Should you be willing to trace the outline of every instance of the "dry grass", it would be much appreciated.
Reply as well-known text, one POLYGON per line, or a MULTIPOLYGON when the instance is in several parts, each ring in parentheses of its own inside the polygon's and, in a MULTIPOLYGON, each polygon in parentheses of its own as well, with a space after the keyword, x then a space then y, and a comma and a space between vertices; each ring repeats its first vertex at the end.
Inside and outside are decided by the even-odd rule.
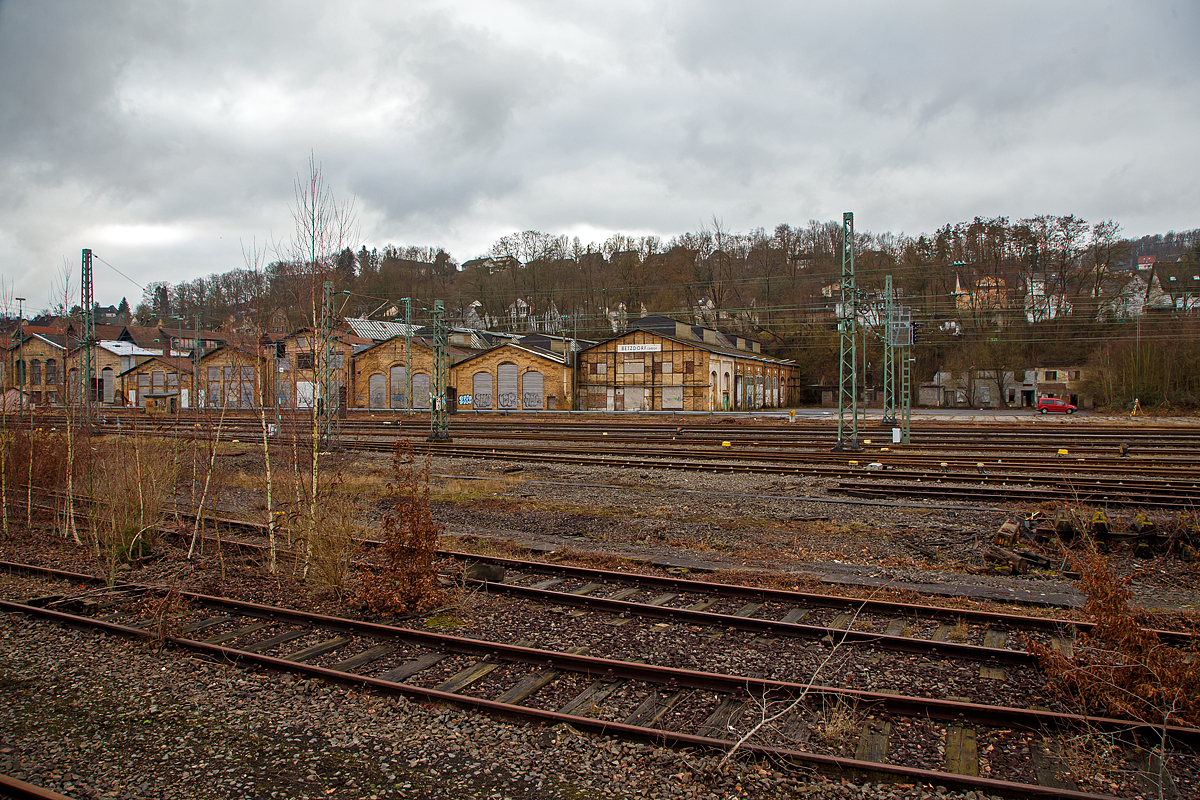
POLYGON ((862 722, 862 717, 854 701, 841 695, 831 697, 823 696, 820 710, 816 713, 815 724, 816 734, 826 746, 834 747, 856 743, 862 722))

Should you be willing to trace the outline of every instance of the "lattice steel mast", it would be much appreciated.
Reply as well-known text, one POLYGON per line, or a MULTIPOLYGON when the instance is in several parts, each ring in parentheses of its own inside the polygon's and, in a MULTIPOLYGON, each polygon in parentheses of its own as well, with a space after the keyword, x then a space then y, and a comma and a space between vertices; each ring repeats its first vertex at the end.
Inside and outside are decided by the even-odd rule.
POLYGON ((315 389, 320 394, 317 400, 321 437, 324 449, 329 450, 337 445, 340 435, 340 403, 338 377, 338 368, 335 362, 335 313, 333 307, 333 281, 324 281, 323 288, 320 340, 316 373, 319 377, 315 389))
POLYGON ((405 396, 405 407, 410 410, 414 408, 413 395, 413 385, 412 326, 412 300, 409 296, 401 300, 405 305, 405 379, 406 383, 405 396))
POLYGON ((82 372, 85 418, 90 423, 92 417, 95 365, 94 361, 95 321, 93 275, 93 255, 91 249, 85 247, 82 251, 81 280, 81 289, 82 329, 80 334, 83 351, 83 368, 82 372))
POLYGON ((448 366, 446 350, 447 340, 443 301, 435 299, 433 311, 434 345, 433 352, 433 381, 431 401, 431 430, 430 441, 450 441, 449 430, 449 417, 447 392, 448 382, 448 366))
POLYGON ((881 425, 885 427, 894 427, 897 421, 896 374, 895 375, 896 357, 895 347, 897 334, 896 315, 893 288, 893 277, 887 274, 885 284, 884 310, 885 316, 883 389, 883 409, 881 425))
POLYGON ((841 292, 840 345, 838 414, 838 440, 833 451, 861 451, 858 436, 857 363, 857 299, 854 268, 853 212, 845 212, 843 217, 842 278, 841 292), (846 417, 848 408, 852 419, 848 427, 846 417))

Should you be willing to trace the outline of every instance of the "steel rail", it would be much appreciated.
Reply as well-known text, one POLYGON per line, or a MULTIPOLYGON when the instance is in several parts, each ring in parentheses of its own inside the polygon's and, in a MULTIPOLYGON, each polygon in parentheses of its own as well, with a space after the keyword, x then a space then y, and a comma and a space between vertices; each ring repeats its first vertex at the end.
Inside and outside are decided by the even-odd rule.
MULTIPOLYGON (((784 604, 816 606, 843 609, 860 609, 875 614, 918 615, 922 617, 955 621, 963 620, 978 624, 995 624, 1044 632, 1057 632, 1071 627, 1086 634, 1094 629, 1096 623, 1051 617, 1042 617, 907 603, 738 585, 599 569, 482 555, 450 550, 437 554, 467 561, 483 561, 521 570, 546 574, 560 574, 587 581, 617 583, 671 590, 681 593, 702 594, 784 604)), ((1164 640, 1184 646, 1191 643, 1193 636, 1190 632, 1150 628, 1142 628, 1164 640)))
POLYGON ((1198 501, 1197 494, 1174 494, 1166 486, 1162 492, 1135 489, 1131 491, 1120 486, 1095 488, 1084 485, 1071 488, 1040 487, 1035 489, 1024 489, 1014 486, 1000 487, 954 483, 909 483, 905 484, 844 481, 829 490, 850 496, 871 499, 888 496, 970 500, 997 503, 1038 503, 1055 500, 1073 503, 1103 504, 1109 506, 1123 507, 1134 506, 1146 508, 1173 509, 1196 507, 1198 501))
POLYGON ((13 798, 17 800, 74 800, 71 798, 49 789, 2 774, 0 774, 0 797, 13 798))
MULTIPOLYGON (((177 594, 207 609, 372 638, 399 641, 436 651, 501 658, 509 662, 549 667, 606 679, 621 678, 680 688, 704 690, 739 696, 778 699, 802 693, 844 698, 902 716, 957 720, 993 727, 1018 727, 1028 729, 1084 728, 1169 738, 1194 749, 1200 746, 1200 728, 1160 725, 1133 720, 931 698, 723 674, 629 662, 453 636, 206 595, 181 590, 177 594)), ((133 632, 142 637, 151 635, 144 631, 86 617, 78 617, 31 604, 0 600, 0 611, 17 612, 33 611, 133 632)), ((121 588, 141 592, 166 590, 164 586, 125 584, 121 588)), ((54 570, 39 568, 52 575, 54 570)))
MULTIPOLYGON (((218 660, 321 679, 331 683, 371 689, 387 694, 401 695, 550 724, 564 723, 593 733, 677 747, 693 747, 709 751, 726 752, 734 749, 734 742, 695 735, 644 727, 516 705, 345 672, 179 637, 167 636, 162 639, 182 649, 205 654, 218 660)), ((836 757, 782 748, 773 748, 745 743, 736 748, 747 755, 784 765, 800 763, 823 769, 883 776, 966 789, 979 789, 1015 797, 1059 798, 1063 800, 1116 800, 1111 796, 959 774, 836 757)), ((71 627, 97 630, 134 639, 157 638, 148 632, 114 623, 0 600, 0 610, 38 617, 71 627)), ((915 716, 925 716, 918 707, 915 716)), ((965 719, 960 715, 951 719, 965 719)))

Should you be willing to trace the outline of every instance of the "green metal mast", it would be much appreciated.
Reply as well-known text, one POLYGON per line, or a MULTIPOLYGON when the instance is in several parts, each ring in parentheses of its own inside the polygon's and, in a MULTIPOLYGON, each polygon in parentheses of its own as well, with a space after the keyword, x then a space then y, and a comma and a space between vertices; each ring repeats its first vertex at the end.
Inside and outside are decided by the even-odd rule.
POLYGON ((95 329, 95 312, 93 280, 93 255, 91 249, 85 247, 82 251, 81 284, 82 327, 81 337, 84 353, 82 377, 84 383, 83 390, 85 417, 90 423, 92 414, 95 364, 94 359, 95 329))
POLYGON ((897 420, 896 376, 895 372, 896 362, 896 346, 897 329, 895 313, 896 309, 893 293, 893 279, 891 274, 886 275, 884 304, 885 318, 883 388, 883 410, 881 422, 882 427, 895 427, 897 420))
POLYGON ((854 267, 854 255, 853 212, 845 212, 843 217, 842 278, 841 290, 840 347, 838 412, 838 441, 832 450, 836 452, 861 450, 858 437, 857 364, 857 300, 854 267), (852 419, 848 427, 846 418, 848 410, 852 419))
POLYGON ((194 338, 193 342, 192 359, 193 364, 192 395, 191 402, 194 408, 200 409, 200 400, 199 389, 201 384, 200 373, 200 363, 202 354, 200 334, 200 314, 196 311, 195 316, 194 338))
POLYGON ((444 303, 435 299, 433 313, 434 341, 433 364, 433 380, 431 404, 431 434, 428 441, 450 441, 447 389, 448 383, 448 367, 446 351, 447 335, 444 317, 444 303))
POLYGON ((413 395, 413 366, 412 343, 412 298, 406 297, 401 300, 405 305, 405 354, 406 408, 410 410, 414 408, 413 395))
POLYGON ((326 450, 332 449, 337 444, 340 434, 340 408, 339 385, 337 378, 338 369, 335 364, 334 330, 335 322, 335 314, 333 308, 333 281, 324 281, 320 334, 321 339, 315 373, 319 376, 317 389, 319 393, 317 401, 321 418, 320 423, 323 445, 326 450))
POLYGON ((911 416, 911 374, 913 358, 913 347, 914 341, 911 308, 904 307, 899 309, 898 318, 899 327, 902 333, 898 355, 900 362, 900 401, 901 443, 906 445, 910 443, 911 416))

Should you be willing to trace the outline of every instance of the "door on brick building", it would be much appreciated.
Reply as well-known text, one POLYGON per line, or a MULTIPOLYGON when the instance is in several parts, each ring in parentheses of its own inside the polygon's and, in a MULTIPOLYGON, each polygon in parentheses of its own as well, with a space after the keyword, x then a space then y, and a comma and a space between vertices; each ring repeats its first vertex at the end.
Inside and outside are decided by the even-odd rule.
POLYGON ((520 407, 519 380, 519 366, 513 363, 501 363, 497 369, 498 384, 497 391, 497 409, 516 409, 520 407))
POLYGON ((478 372, 473 375, 472 381, 473 407, 477 410, 490 410, 492 407, 492 389, 493 383, 491 374, 487 372, 478 372))
POLYGON ((386 380, 384 375, 380 373, 376 373, 371 375, 368 380, 368 392, 369 408, 374 409, 382 409, 386 407, 386 380))
POLYGON ((109 367, 105 367, 101 372, 102 389, 101 391, 103 404, 112 404, 114 400, 114 373, 113 369, 109 367))
POLYGON ((529 371, 522 378, 522 408, 529 410, 541 410, 543 406, 544 381, 542 373, 535 371, 529 371))
POLYGON ((407 386, 404 366, 392 366, 389 373, 390 383, 390 407, 393 409, 401 409, 407 407, 407 386))
POLYGON ((430 395, 431 389, 430 376, 424 373, 415 373, 413 376, 413 400, 412 407, 420 409, 430 409, 430 395))

